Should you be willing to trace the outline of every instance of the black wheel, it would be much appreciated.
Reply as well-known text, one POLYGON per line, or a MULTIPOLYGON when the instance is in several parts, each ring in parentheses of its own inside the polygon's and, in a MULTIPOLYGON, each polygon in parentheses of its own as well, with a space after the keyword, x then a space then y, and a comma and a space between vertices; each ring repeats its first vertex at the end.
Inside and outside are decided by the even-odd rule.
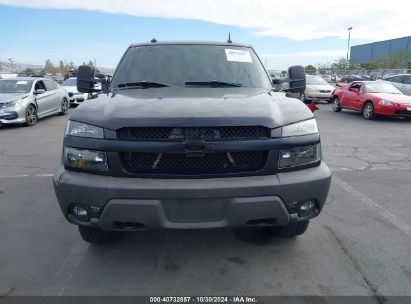
POLYGON ((83 240, 90 243, 97 244, 106 244, 115 242, 120 240, 122 236, 122 233, 117 231, 106 231, 99 228, 80 226, 78 226, 80 234, 83 240))
POLYGON ((29 126, 34 126, 37 122, 38 118, 37 114, 37 110, 35 106, 33 104, 29 104, 26 109, 25 119, 26 121, 26 125, 29 126))
POLYGON ((371 120, 375 118, 375 116, 373 104, 372 102, 366 102, 364 106, 362 112, 363 117, 368 120, 371 120))
POLYGON ((68 100, 65 98, 63 98, 61 104, 59 115, 66 115, 68 112, 68 110, 70 106, 68 100))
POLYGON ((300 100, 305 103, 306 101, 306 96, 304 92, 300 94, 300 100))
POLYGON ((307 221, 303 221, 290 223, 286 225, 278 227, 277 231, 277 235, 281 237, 294 237, 300 235, 302 235, 307 229, 309 224, 309 220, 305 220, 307 221))
POLYGON ((342 109, 340 104, 339 99, 338 97, 334 97, 332 103, 332 107, 334 112, 340 112, 342 109))

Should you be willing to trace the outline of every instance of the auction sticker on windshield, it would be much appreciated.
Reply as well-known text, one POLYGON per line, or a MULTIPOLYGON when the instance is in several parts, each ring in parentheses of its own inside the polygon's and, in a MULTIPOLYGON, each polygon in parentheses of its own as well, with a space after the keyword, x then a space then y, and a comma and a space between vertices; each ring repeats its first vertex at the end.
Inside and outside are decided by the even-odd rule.
POLYGON ((252 63, 252 59, 249 51, 244 50, 232 49, 225 49, 227 60, 227 61, 236 62, 245 62, 252 63))

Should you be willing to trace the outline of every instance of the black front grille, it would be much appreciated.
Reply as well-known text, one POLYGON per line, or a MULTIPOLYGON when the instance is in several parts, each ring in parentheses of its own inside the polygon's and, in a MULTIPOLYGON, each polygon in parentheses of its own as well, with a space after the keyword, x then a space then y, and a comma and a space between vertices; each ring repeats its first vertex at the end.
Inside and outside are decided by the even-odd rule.
POLYGON ((221 139, 228 140, 240 140, 263 139, 269 138, 270 134, 270 130, 267 128, 259 126, 242 126, 238 127, 186 127, 182 128, 174 127, 131 127, 123 128, 117 131, 117 138, 121 140, 130 141, 174 141, 197 140, 217 140, 221 139))
POLYGON ((123 167, 128 172, 134 174, 166 174, 187 175, 210 174, 224 174, 246 172, 253 172, 261 170, 264 166, 267 158, 267 151, 246 151, 242 152, 204 153, 204 155, 195 157, 180 153, 152 153, 130 152, 121 152, 120 157, 123 167))

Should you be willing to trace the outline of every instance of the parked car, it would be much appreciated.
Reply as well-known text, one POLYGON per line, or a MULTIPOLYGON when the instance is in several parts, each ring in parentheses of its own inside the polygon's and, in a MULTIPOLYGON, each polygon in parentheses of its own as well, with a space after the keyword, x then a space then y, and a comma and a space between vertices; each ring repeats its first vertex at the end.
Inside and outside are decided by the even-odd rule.
MULTIPOLYGON (((62 164, 53 177, 54 187, 62 212, 68 221, 78 226, 83 240, 93 243, 103 243, 118 239, 120 232, 156 228, 189 229, 227 227, 279 227, 275 231, 286 238, 306 232, 310 219, 318 216, 324 206, 331 182, 331 172, 321 158, 320 136, 312 112, 297 99, 285 97, 283 92, 273 92, 270 78, 252 46, 237 43, 159 42, 148 43, 130 45, 121 60, 107 89, 103 80, 104 94, 93 100, 89 100, 73 112, 65 130, 62 164)), ((305 74, 302 65, 289 68, 289 86, 292 91, 305 91, 305 74)), ((78 70, 78 87, 80 92, 89 93, 95 81, 91 67, 81 66, 78 70)))
POLYGON ((61 85, 68 93, 70 103, 71 107, 73 105, 78 105, 88 99, 89 94, 85 93, 78 92, 77 87, 77 78, 73 77, 65 80, 61 85))
POLYGON ((321 75, 321 78, 325 80, 327 83, 332 84, 333 82, 332 76, 330 75, 321 75))
POLYGON ((360 78, 365 81, 371 81, 376 80, 371 76, 367 75, 363 74, 364 75, 359 75, 360 78))
POLYGON ((411 96, 411 74, 400 74, 392 76, 386 77, 383 79, 390 82, 405 94, 409 96, 411 96))
POLYGON ((344 76, 337 82, 346 83, 350 83, 354 81, 360 81, 364 80, 361 76, 357 75, 346 75, 348 76, 344 76))
POLYGON ((323 100, 330 102, 332 93, 335 88, 324 80, 324 79, 319 76, 311 75, 306 75, 306 87, 305 91, 298 97, 304 102, 308 103, 312 101, 323 100))
POLYGON ((359 111, 361 111, 364 118, 369 120, 375 118, 375 116, 380 115, 402 117, 411 118, 411 97, 404 95, 400 90, 390 83, 382 82, 357 81, 347 86, 335 91, 333 95, 333 112, 339 112, 343 109, 349 109, 359 111))
POLYGON ((4 79, 0 81, 0 125, 20 123, 32 126, 36 124, 39 118, 55 114, 65 115, 68 111, 69 105, 68 96, 67 92, 51 80, 44 78, 38 78, 24 77, 22 78, 4 79))

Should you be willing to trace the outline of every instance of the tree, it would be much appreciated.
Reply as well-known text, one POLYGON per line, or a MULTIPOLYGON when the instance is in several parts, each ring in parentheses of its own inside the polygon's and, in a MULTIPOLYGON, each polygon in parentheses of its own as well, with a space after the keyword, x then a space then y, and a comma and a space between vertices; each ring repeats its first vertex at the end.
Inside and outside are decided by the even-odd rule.
POLYGON ((320 74, 325 74, 329 71, 331 70, 331 64, 329 63, 321 63, 317 65, 317 70, 318 70, 320 74))
POLYGON ((305 68, 305 72, 308 73, 316 73, 317 69, 312 65, 307 65, 305 68))
POLYGON ((58 70, 51 61, 50 59, 47 59, 45 64, 45 68, 44 68, 46 72, 46 73, 55 74, 57 71, 58 70))
POLYGON ((26 68, 23 72, 23 73, 28 74, 32 74, 34 71, 30 68, 26 68))
POLYGON ((387 69, 408 68, 408 67, 411 62, 411 52, 409 51, 400 51, 393 54, 386 56, 381 56, 377 61, 381 66, 382 68, 387 69))
POLYGON ((340 58, 334 61, 331 66, 332 70, 337 71, 342 71, 346 70, 348 65, 345 57, 340 57, 340 58))
POLYGON ((360 64, 361 68, 368 70, 376 70, 381 68, 381 66, 380 62, 376 61, 372 61, 363 63, 360 64))

